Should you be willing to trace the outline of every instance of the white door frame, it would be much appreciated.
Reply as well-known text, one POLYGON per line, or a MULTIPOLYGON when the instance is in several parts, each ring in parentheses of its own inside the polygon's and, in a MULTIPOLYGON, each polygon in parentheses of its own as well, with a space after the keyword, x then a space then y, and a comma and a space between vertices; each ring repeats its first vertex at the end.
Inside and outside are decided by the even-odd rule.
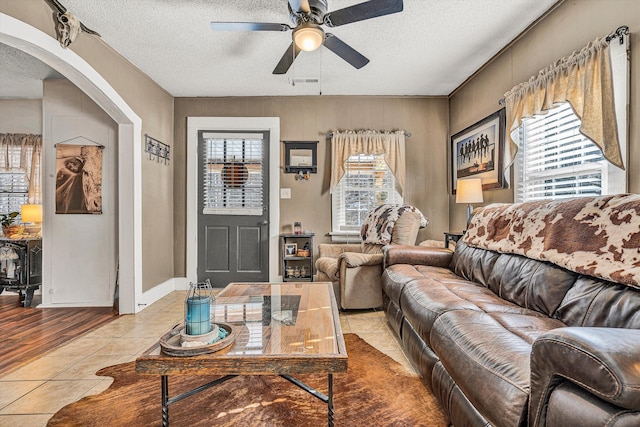
MULTIPOLYGON (((141 174, 142 120, 127 104, 107 81, 90 65, 82 58, 70 49, 63 49, 55 38, 22 21, 0 12, 0 42, 25 52, 47 64, 62 74, 84 92, 118 124, 118 201, 119 205, 118 224, 119 294, 119 310, 120 314, 135 313, 140 309, 136 302, 142 300, 142 235, 141 174)), ((43 256, 43 271, 47 271, 47 266, 56 261, 54 251, 44 251, 43 256)), ((47 224, 43 223, 43 244, 46 244, 47 224)), ((47 278, 43 277, 43 292, 47 291, 47 278)))
POLYGON ((197 279, 197 242, 198 235, 197 224, 198 158, 198 131, 202 130, 217 131, 262 131, 268 130, 270 132, 269 149, 269 281, 278 282, 278 252, 280 224, 279 201, 280 157, 280 117, 187 117, 187 158, 186 179, 187 201, 186 224, 186 281, 184 287, 189 282, 195 283, 197 279))

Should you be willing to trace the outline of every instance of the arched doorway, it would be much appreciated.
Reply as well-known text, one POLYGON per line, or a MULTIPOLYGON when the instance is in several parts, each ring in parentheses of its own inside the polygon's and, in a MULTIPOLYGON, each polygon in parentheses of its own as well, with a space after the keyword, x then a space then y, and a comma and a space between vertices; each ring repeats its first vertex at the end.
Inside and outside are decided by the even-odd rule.
MULTIPOLYGON (((140 310, 135 301, 140 301, 142 293, 142 249, 141 176, 141 137, 142 121, 105 79, 82 58, 69 49, 62 49, 56 40, 33 26, 0 12, 0 42, 21 50, 40 60, 58 71, 96 102, 118 125, 119 152, 118 157, 118 202, 119 206, 118 229, 119 289, 119 310, 121 314, 134 313, 140 310)), ((53 253, 44 253, 45 263, 53 259, 53 253)))

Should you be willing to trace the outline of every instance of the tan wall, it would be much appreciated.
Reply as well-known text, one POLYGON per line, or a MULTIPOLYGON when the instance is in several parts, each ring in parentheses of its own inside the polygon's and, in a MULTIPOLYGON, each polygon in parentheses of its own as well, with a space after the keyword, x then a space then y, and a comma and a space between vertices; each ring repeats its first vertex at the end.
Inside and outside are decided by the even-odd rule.
MULTIPOLYGON (((142 134, 147 133, 165 143, 173 146, 173 97, 100 39, 82 32, 69 48, 84 59, 105 78, 142 120, 142 134)), ((174 277, 173 258, 173 163, 167 166, 146 159, 142 152, 142 213, 143 235, 142 243, 143 255, 143 290, 147 290, 158 284, 174 277)), ((55 31, 51 8, 42 0, 0 0, 0 11, 31 25, 55 38, 55 31)))
POLYGON ((19 133, 42 134, 43 122, 42 103, 42 99, 0 99, 0 133, 19 133))
POLYGON ((429 226, 419 234, 419 240, 430 238, 441 239, 448 226, 447 179, 445 165, 448 116, 448 100, 443 98, 411 97, 357 97, 311 96, 307 97, 189 98, 175 98, 175 126, 173 161, 175 168, 174 210, 176 243, 175 276, 185 275, 186 190, 185 185, 186 155, 186 120, 190 116, 280 117, 280 140, 318 140, 318 175, 311 175, 310 181, 296 181, 293 174, 280 173, 281 188, 291 188, 292 198, 281 200, 280 207, 281 231, 289 230, 294 219, 302 221, 304 228, 313 230, 316 235, 315 244, 330 241, 326 235, 331 229, 331 199, 329 191, 329 171, 330 153, 325 135, 328 131, 349 129, 406 130, 413 135, 407 139, 407 180, 405 202, 417 206, 431 221, 429 226))
MULTIPOLYGON (((629 26, 631 34, 631 75, 629 157, 628 176, 630 192, 640 193, 640 126, 636 109, 640 102, 640 11, 640 0, 567 0, 544 19, 451 97, 450 102, 450 133, 454 134, 499 109, 498 100, 515 85, 526 80, 551 63, 580 49, 597 37, 603 37, 623 24, 629 26)), ((449 196, 450 222, 452 229, 464 228, 465 216, 464 206, 455 205, 455 197, 449 196)), ((485 202, 513 202, 513 189, 484 191, 485 202)))

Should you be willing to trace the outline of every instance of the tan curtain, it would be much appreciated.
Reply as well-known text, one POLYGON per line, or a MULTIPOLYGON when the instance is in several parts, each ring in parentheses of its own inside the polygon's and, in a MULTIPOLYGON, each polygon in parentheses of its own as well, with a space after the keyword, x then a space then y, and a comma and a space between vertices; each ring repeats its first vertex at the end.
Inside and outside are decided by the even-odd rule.
POLYGON ((334 190, 345 173, 345 162, 353 155, 365 154, 374 155, 384 154, 384 159, 396 179, 396 186, 399 193, 403 195, 405 184, 405 136, 404 131, 386 132, 378 132, 370 131, 334 131, 332 139, 332 168, 330 190, 334 190))
POLYGON ((41 164, 42 136, 34 134, 0 133, 0 169, 13 172, 17 171, 21 171, 25 173, 25 178, 29 185, 28 190, 28 195, 29 203, 41 203, 41 164))
POLYGON ((581 120, 580 132, 595 143, 603 153, 604 157, 613 164, 624 169, 619 143, 614 101, 612 72, 608 41, 604 38, 591 42, 579 52, 575 52, 568 57, 560 59, 525 82, 518 85, 505 94, 507 141, 505 145, 505 171, 513 162, 519 147, 510 134, 519 127, 523 118, 543 113, 560 103, 569 102, 575 113, 581 120))

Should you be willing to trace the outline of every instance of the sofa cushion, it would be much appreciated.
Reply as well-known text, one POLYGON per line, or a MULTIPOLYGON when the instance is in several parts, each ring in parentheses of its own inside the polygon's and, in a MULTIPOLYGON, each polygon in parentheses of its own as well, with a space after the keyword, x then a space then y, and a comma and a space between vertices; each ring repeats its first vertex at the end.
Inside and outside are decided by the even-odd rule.
POLYGON ((360 252, 364 253, 365 254, 382 254, 383 252, 383 246, 381 245, 362 242, 361 245, 360 252))
POLYGON ((391 240, 394 244, 405 245, 415 245, 419 229, 425 227, 426 225, 424 216, 418 211, 405 211, 398 219, 393 230, 391 240))
POLYGON ((632 427, 640 425, 640 413, 627 410, 600 400, 584 389, 569 382, 564 382, 555 388, 549 399, 546 420, 546 425, 553 426, 583 426, 632 427), (576 408, 581 408, 577 412, 576 408))
POLYGON ((434 275, 437 277, 441 277, 445 276, 454 279, 458 277, 446 268, 426 266, 416 266, 405 264, 396 264, 385 269, 383 273, 384 279, 382 285, 384 293, 400 308, 400 296, 406 284, 414 280, 418 280, 423 279, 428 276, 434 275))
MULTIPOLYGON (((534 318, 548 318, 544 314, 518 306, 501 298, 489 289, 461 278, 446 270, 439 271, 432 267, 415 266, 417 273, 428 276, 421 280, 412 280, 405 284, 401 295, 399 304, 406 318, 425 342, 429 344, 432 325, 439 316, 451 310, 468 310, 485 312, 491 314, 493 318, 500 321, 505 316, 524 316, 534 318)), ((557 327, 565 326, 562 322, 554 321, 557 327)), ((527 326, 522 326, 523 336, 527 333, 527 326)))
POLYGON ((446 370, 470 402, 495 426, 518 426, 527 416, 527 406, 530 387, 530 377, 529 360, 533 340, 544 332, 563 325, 559 321, 541 316, 501 313, 496 316, 481 311, 469 310, 451 310, 439 316, 433 326, 430 339, 432 348, 439 358, 446 370))
MULTIPOLYGON (((424 218, 420 212, 410 211, 405 211, 395 222, 391 236, 390 244, 401 245, 415 245, 416 240, 421 224, 422 219, 424 218)), ((367 254, 381 254, 383 251, 383 245, 375 243, 371 243, 364 241, 361 244, 361 252, 367 254)))
POLYGON ((577 278, 577 274, 549 263, 532 260, 522 256, 509 254, 502 254, 496 260, 487 280, 489 288, 499 296, 520 306, 540 312, 552 317, 568 291, 577 278))
POLYGON ((640 291, 626 286, 596 279, 586 276, 580 276, 566 295, 560 306, 556 311, 555 317, 570 326, 604 327, 640 329, 640 291))
POLYGON ((416 207, 407 205, 388 204, 384 204, 375 207, 368 212, 360 230, 360 234, 363 242, 381 245, 385 245, 394 242, 400 244, 407 244, 414 245, 417 235, 418 229, 428 226, 428 220, 416 207), (394 239, 408 239, 412 241, 397 241, 394 239), (403 218, 406 214, 407 218, 403 218))
POLYGON ((431 329, 435 321, 444 313, 451 310, 480 310, 474 303, 469 301, 469 295, 474 294, 478 296, 483 293, 491 293, 488 289, 465 282, 457 289, 453 289, 431 278, 425 278, 420 280, 410 282, 406 284, 400 297, 400 306, 405 316, 420 337, 429 345, 431 329))
POLYGON ((456 245, 455 251, 451 260, 450 269, 458 275, 468 280, 487 286, 489 276, 493 270, 493 266, 500 255, 499 253, 471 247, 459 240, 456 245))

